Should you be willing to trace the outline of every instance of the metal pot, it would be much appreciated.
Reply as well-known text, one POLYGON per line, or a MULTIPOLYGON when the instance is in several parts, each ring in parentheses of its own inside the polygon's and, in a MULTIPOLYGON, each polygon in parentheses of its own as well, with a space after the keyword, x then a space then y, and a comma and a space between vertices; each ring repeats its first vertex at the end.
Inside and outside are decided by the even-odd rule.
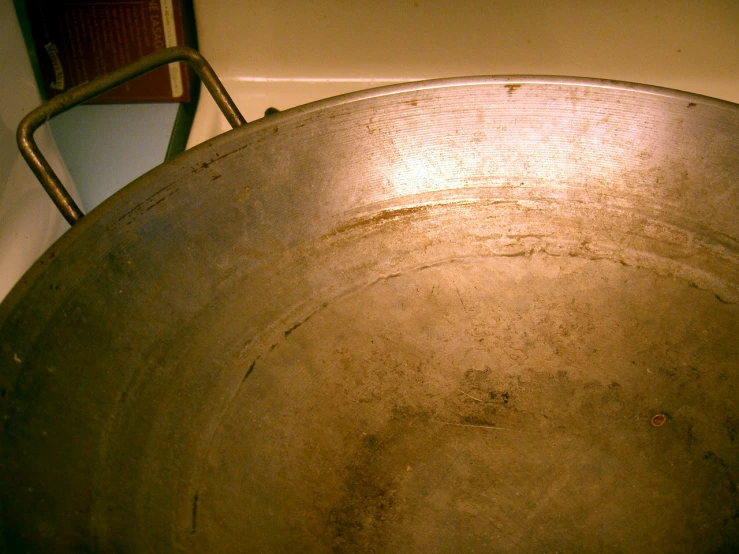
POLYGON ((78 222, 32 268, 0 307, 3 526, 8 548, 68 551, 476 551, 727 552, 739 547, 739 177, 739 105, 680 92, 615 82, 551 77, 481 78, 414 83, 343 96, 282 112, 219 136, 140 178, 78 222))

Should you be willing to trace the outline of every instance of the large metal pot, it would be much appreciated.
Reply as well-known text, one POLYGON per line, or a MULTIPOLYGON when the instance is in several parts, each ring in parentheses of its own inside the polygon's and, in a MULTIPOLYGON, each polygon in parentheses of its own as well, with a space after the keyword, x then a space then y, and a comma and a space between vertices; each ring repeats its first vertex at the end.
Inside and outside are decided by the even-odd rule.
POLYGON ((685 93, 624 83, 562 78, 462 78, 411 84, 346 95, 280 113, 226 133, 143 176, 81 220, 40 259, 0 307, 3 526, 8 549, 31 550, 246 552, 263 551, 730 552, 739 546, 739 106, 685 93))

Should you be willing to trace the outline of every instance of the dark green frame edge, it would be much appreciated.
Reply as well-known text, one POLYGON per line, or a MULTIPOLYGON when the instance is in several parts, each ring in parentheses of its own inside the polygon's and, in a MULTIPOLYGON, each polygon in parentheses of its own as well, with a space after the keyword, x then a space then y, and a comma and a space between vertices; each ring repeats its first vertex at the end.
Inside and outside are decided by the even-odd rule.
POLYGON ((43 84, 43 77, 41 73, 34 42, 32 36, 30 22, 28 18, 28 14, 24 0, 13 0, 13 4, 15 9, 17 19, 20 25, 23 37, 30 60, 33 72, 36 79, 38 89, 42 99, 44 102, 48 101, 43 84))

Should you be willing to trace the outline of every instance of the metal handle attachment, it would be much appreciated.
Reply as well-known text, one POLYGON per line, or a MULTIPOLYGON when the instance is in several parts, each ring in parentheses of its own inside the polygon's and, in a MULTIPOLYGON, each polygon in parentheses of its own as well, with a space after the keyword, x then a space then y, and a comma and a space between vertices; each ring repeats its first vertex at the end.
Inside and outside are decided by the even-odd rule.
POLYGON ((40 151, 33 137, 35 130, 53 117, 154 69, 175 62, 187 62, 195 71, 232 127, 236 128, 247 123, 211 67, 198 51, 185 47, 171 47, 154 52, 131 64, 64 92, 26 115, 19 125, 16 136, 20 152, 65 219, 72 225, 79 221, 84 214, 70 195, 40 151))

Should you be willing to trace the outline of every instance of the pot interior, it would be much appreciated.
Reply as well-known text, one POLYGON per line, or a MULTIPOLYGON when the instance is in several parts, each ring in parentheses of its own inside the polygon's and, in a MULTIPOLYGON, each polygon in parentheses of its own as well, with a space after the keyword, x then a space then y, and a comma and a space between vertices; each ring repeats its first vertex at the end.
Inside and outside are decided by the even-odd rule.
POLYGON ((401 86, 351 95, 281 113, 216 138, 146 175, 91 213, 47 252, 0 308, 5 534, 9 546, 100 550, 281 551, 491 551, 716 552, 739 548, 739 408, 736 397, 739 380, 739 109, 734 105, 672 91, 598 81, 529 78, 520 80, 470 79, 401 86))

